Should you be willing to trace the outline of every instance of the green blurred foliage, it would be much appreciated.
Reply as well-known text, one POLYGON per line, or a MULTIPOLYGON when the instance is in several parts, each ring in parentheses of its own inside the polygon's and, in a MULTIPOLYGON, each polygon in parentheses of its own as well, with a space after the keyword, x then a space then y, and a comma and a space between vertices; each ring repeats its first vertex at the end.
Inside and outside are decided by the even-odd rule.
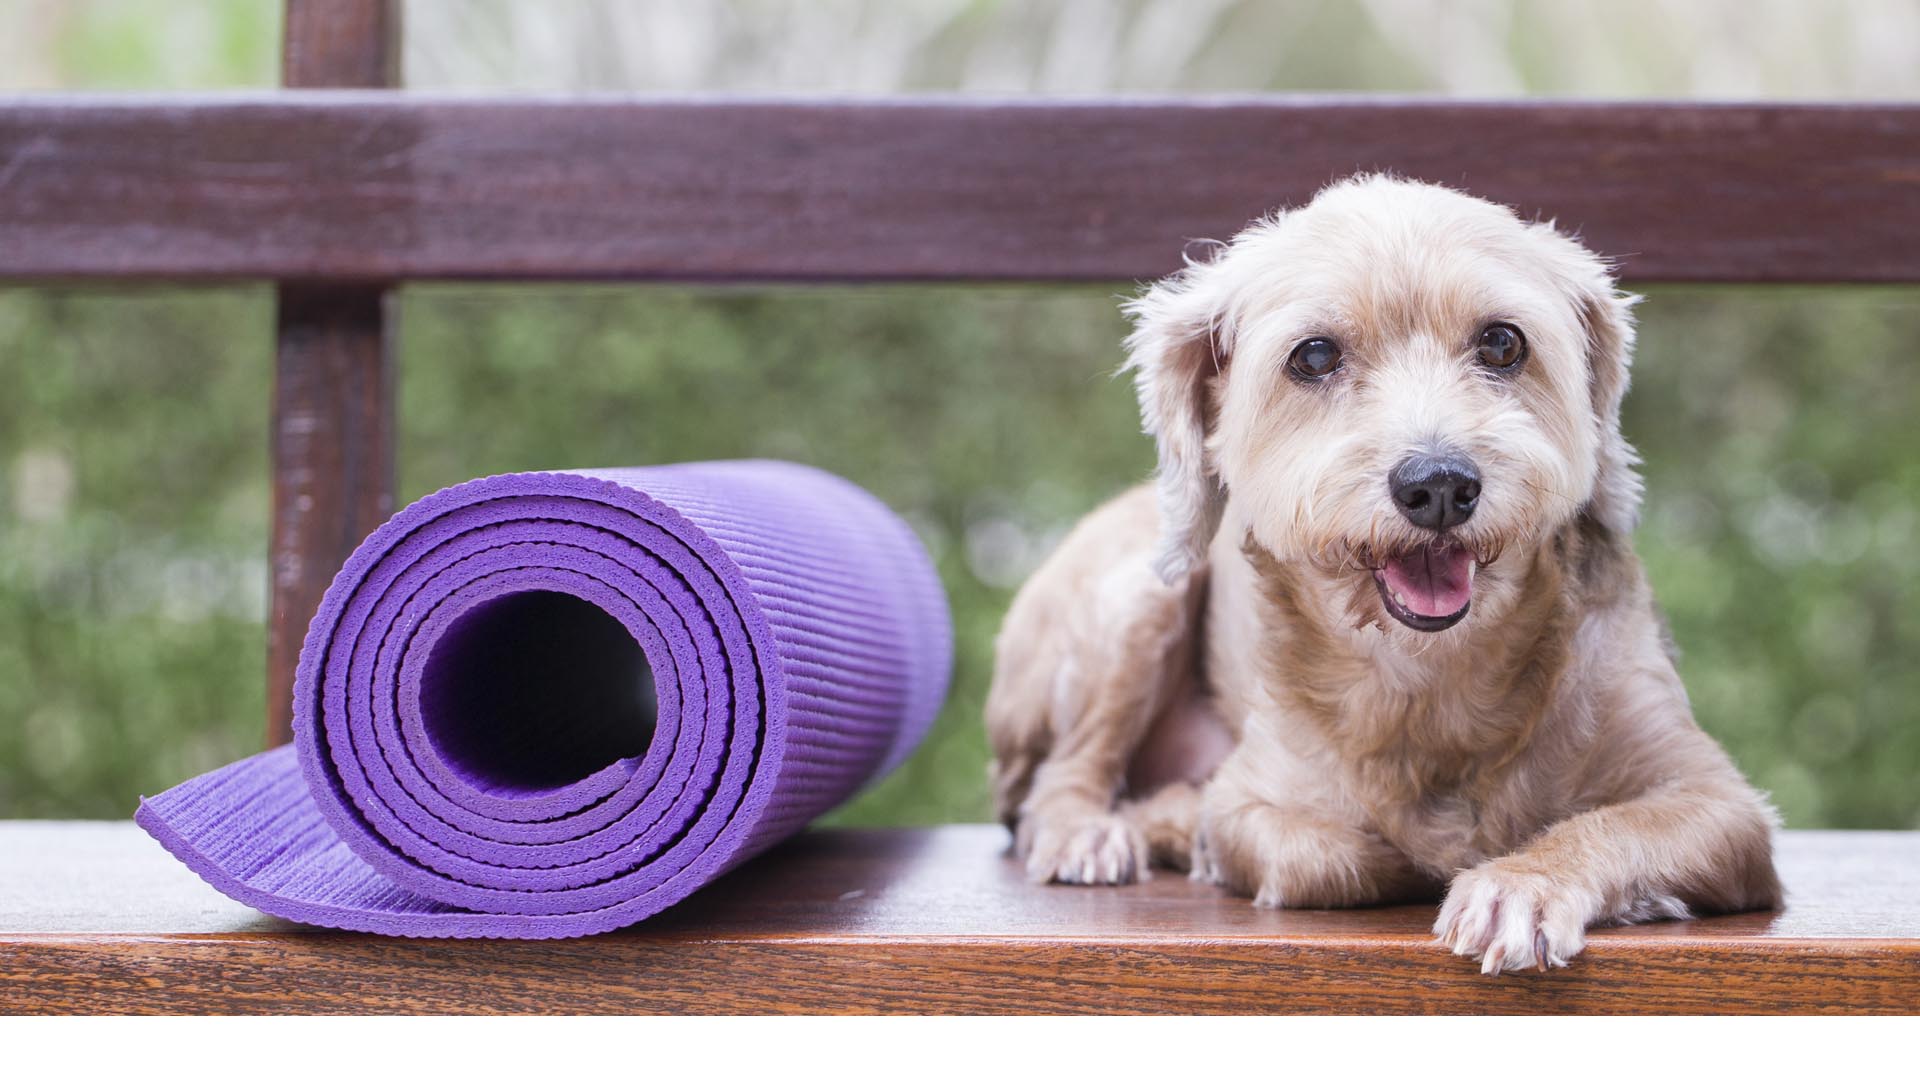
MULTIPOLYGON (((845 822, 910 824, 986 817, 981 708, 993 634, 1015 584, 1074 519, 1151 467, 1127 385, 1112 377, 1122 333, 1114 288, 903 288, 734 291, 671 288, 415 287, 402 294, 402 498, 496 471, 740 456, 795 457, 850 476, 908 515, 934 552, 953 602, 958 648, 955 690, 935 733, 908 765, 835 816, 845 822)), ((68 290, 0 289, 0 816, 121 816, 145 794, 258 748, 262 732, 272 294, 266 290, 68 290)), ((1626 426, 1647 457, 1648 513, 1637 542, 1673 624, 1699 718, 1798 826, 1919 827, 1920 563, 1909 554, 1920 537, 1920 289, 1664 289, 1650 293, 1626 426)), ((1898 4, 1762 5, 1614 0, 1557 4, 1365 4, 960 2, 548 5, 409 0, 408 82, 434 87, 1078 91, 1355 88, 1476 93, 1911 94, 1915 37, 1861 21, 1913 12, 1898 4), (674 45, 677 66, 645 54, 656 39, 674 45), (712 24, 687 38, 690 11, 712 24)), ((0 0, 0 84, 11 88, 194 89, 272 85, 280 5, 272 0, 0 0)))
POLYGON ((283 7, 277 0, 86 0, 0 0, 0 86, 10 90, 191 91, 273 87, 279 79, 278 39, 283 7))
POLYGON ((1920 668, 1920 566, 1912 554, 1920 533, 1920 371, 1911 360, 1920 335, 1920 294, 1912 289, 1675 289, 1654 291, 1645 306, 1635 386, 1623 422, 1647 461, 1648 509, 1637 543, 1682 650, 1681 671, 1701 721, 1760 785, 1771 790, 1789 823, 1800 826, 1909 827, 1920 825, 1920 668))
POLYGON ((259 747, 262 735, 266 493, 265 444, 270 298, 263 289, 239 293, 0 291, 0 613, 0 816, 116 816, 132 811, 133 798, 259 747))
MULTIPOLYGON (((994 631, 1017 580, 1077 516, 1151 467, 1126 383, 1111 377, 1123 328, 1113 290, 912 287, 765 291, 441 286, 408 289, 402 310, 402 497, 495 471, 720 457, 775 456, 807 461, 854 478, 909 516, 935 553, 952 599, 959 640, 955 692, 931 740, 906 767, 837 815, 841 821, 913 823, 984 818, 984 745, 978 720, 994 631)), ((19 290, 0 296, 0 466, 0 814, 90 816, 126 813, 133 798, 257 747, 260 738, 270 297, 263 291, 65 293, 19 290)), ((1638 545, 1672 620, 1700 718, 1798 826, 1909 826, 1920 822, 1920 726, 1911 722, 1920 691, 1920 577, 1910 553, 1920 529, 1920 374, 1908 357, 1920 333, 1920 294, 1912 290, 1661 289, 1648 299, 1627 428, 1648 459, 1649 505, 1638 545)))

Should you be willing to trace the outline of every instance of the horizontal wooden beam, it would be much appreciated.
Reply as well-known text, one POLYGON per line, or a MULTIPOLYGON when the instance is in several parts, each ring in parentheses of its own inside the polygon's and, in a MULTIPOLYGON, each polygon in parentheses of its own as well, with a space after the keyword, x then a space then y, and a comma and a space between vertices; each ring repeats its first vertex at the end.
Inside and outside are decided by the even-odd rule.
POLYGON ((1251 218, 1356 170, 1389 170, 1463 187, 1579 231, 1635 280, 1750 282, 1920 282, 1920 106, 1388 101, 1371 98, 1072 102, 446 99, 375 91, 307 91, 257 97, 41 98, 0 101, 0 278, 371 280, 423 279, 946 280, 1104 280, 1154 277, 1173 268, 1191 239, 1227 237, 1251 218))

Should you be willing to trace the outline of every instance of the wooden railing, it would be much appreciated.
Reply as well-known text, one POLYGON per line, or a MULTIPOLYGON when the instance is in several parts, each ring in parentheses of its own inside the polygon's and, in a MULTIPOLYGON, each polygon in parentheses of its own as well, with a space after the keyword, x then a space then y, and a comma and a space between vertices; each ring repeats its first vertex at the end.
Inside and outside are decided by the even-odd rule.
POLYGON ((1228 237, 1253 218, 1357 170, 1386 170, 1457 185, 1575 230, 1637 282, 1903 282, 1920 280, 1920 106, 1577 104, 1268 99, 1083 103, 922 100, 877 103, 650 99, 455 99, 390 92, 290 91, 268 95, 132 100, 26 98, 0 106, 1 276, 189 280, 261 278, 305 285, 416 279, 589 279, 769 281, 1109 281, 1156 276, 1175 267, 1191 239, 1228 237))

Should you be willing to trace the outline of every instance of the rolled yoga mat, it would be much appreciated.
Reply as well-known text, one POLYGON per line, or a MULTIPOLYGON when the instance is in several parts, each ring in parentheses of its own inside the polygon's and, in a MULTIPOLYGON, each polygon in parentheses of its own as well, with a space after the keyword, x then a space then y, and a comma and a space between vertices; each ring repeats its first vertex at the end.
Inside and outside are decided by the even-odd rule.
POLYGON ((445 489, 406 508, 362 543, 330 586, 306 637, 295 683, 294 744, 247 758, 143 801, 135 820, 218 890, 267 913, 318 925, 411 936, 564 937, 614 930, 658 912, 809 822, 903 760, 927 731, 945 696, 953 652, 947 603, 929 559, 910 529, 873 497, 845 480, 801 465, 759 461, 494 476, 445 489))

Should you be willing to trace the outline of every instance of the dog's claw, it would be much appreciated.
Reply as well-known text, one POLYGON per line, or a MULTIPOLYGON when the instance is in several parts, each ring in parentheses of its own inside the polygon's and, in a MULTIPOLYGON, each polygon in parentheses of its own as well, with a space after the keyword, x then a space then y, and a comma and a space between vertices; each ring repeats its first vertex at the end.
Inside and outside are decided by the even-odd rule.
POLYGON ((1023 823, 1026 868, 1029 879, 1036 883, 1057 882, 1069 884, 1096 885, 1124 884, 1150 877, 1146 855, 1146 840, 1139 830, 1109 813, 1023 823))
POLYGON ((1527 871, 1513 870, 1496 861, 1459 873, 1451 885, 1434 930, 1454 954, 1476 959, 1485 975, 1532 969, 1544 972, 1567 966, 1568 958, 1582 951, 1585 927, 1592 919, 1589 896, 1560 888, 1556 882, 1527 871))

